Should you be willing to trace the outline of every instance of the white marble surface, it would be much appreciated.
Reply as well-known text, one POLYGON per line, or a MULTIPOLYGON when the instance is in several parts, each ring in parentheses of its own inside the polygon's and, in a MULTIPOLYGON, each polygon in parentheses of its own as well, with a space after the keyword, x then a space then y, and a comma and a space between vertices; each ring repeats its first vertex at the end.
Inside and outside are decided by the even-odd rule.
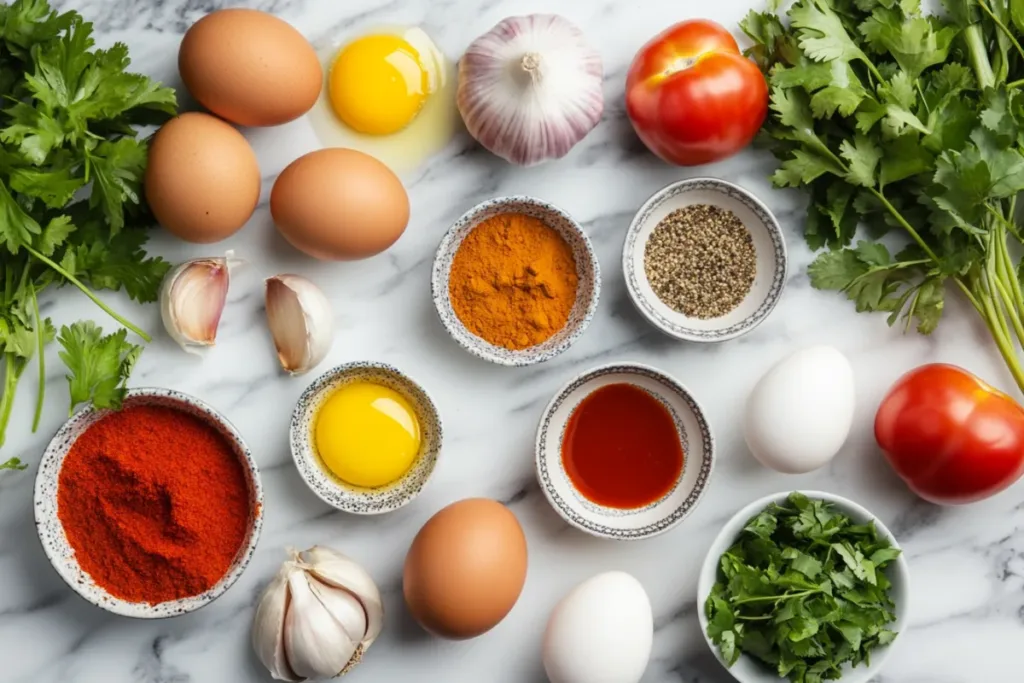
MULTIPOLYGON (((941 360, 960 364, 1010 390, 1010 380, 974 315, 954 299, 938 332, 929 339, 889 330, 881 317, 856 314, 845 300, 810 289, 804 268, 810 257, 800 237, 801 197, 768 188, 771 159, 755 153, 689 172, 665 166, 641 148, 623 115, 623 79, 632 53, 651 36, 675 20, 703 14, 733 28, 747 9, 747 0, 660 2, 542 0, 348 0, 250 0, 249 5, 278 12, 313 39, 346 34, 381 23, 421 24, 455 58, 471 40, 506 15, 553 9, 576 21, 600 49, 606 62, 607 113, 599 127, 564 160, 531 170, 512 169, 461 139, 407 180, 414 213, 407 233, 387 255, 351 265, 314 263, 292 250, 274 233, 265 201, 242 233, 214 249, 186 246, 161 237, 152 247, 172 260, 234 248, 254 265, 234 283, 216 351, 202 361, 185 356, 162 335, 146 351, 131 383, 171 387, 197 395, 225 412, 246 436, 261 467, 266 496, 266 522, 258 553, 242 579, 219 601, 196 614, 151 624, 114 617, 85 603, 63 585, 42 554, 32 521, 31 484, 41 449, 66 412, 66 387, 52 347, 47 408, 39 434, 28 434, 34 373, 25 373, 4 458, 17 454, 33 466, 27 472, 0 474, 0 679, 8 683, 250 683, 269 680, 250 653, 248 634, 255 596, 282 559, 284 545, 330 544, 363 561, 385 592, 388 617, 384 634, 349 680, 356 682, 534 683, 544 681, 538 647, 548 611, 573 584, 602 570, 625 569, 643 581, 655 607, 656 643, 644 683, 725 683, 731 679, 711 657, 697 628, 695 596, 697 569, 718 527, 742 505, 766 493, 798 487, 826 489, 856 499, 883 519, 903 542, 913 569, 912 625, 879 681, 909 683, 1008 683, 1021 680, 1020 650, 1024 642, 1024 483, 989 501, 961 509, 939 509, 916 500, 890 472, 875 448, 870 428, 875 405, 892 380, 917 363, 941 360), (535 482, 531 448, 540 412, 556 388, 583 369, 612 360, 645 361, 677 375, 704 404, 717 436, 718 460, 709 491, 695 513, 674 531, 652 540, 628 544, 593 539, 567 527, 547 505, 535 482), (445 449, 432 483, 413 505, 384 517, 363 520, 330 510, 306 489, 290 461, 285 432, 293 402, 312 377, 290 379, 279 374, 262 321, 261 277, 282 271, 299 271, 322 283, 334 302, 339 336, 326 365, 360 358, 393 362, 432 390, 446 423, 445 449), (431 258, 443 231, 463 211, 484 198, 513 193, 535 194, 568 210, 586 226, 600 257, 605 285, 599 310, 590 330, 573 349, 542 367, 508 370, 473 359, 447 338, 431 306, 428 281, 431 258), (660 336, 631 308, 619 268, 621 242, 630 216, 648 195, 671 180, 698 173, 724 177, 753 190, 774 209, 787 231, 792 272, 782 302, 770 319, 751 335, 720 346, 685 345, 660 336), (399 581, 405 550, 421 524, 442 505, 467 496, 489 496, 507 502, 522 521, 530 546, 529 576, 521 599, 508 618, 489 634, 470 642, 448 643, 426 637, 404 612, 399 581), (738 430, 742 400, 761 373, 789 351, 815 343, 832 343, 847 353, 857 372, 858 411, 850 441, 830 466, 802 477, 765 471, 749 456, 738 430)), ((176 85, 176 47, 188 24, 221 4, 207 0, 76 0, 69 2, 97 23, 101 42, 127 41, 138 69, 176 85)), ((315 145, 301 123, 248 133, 264 170, 264 200, 276 174, 288 161, 315 145)), ((85 315, 110 324, 78 293, 63 289, 44 303, 57 322, 85 315)), ((159 328, 157 311, 107 297, 153 331, 159 328)))

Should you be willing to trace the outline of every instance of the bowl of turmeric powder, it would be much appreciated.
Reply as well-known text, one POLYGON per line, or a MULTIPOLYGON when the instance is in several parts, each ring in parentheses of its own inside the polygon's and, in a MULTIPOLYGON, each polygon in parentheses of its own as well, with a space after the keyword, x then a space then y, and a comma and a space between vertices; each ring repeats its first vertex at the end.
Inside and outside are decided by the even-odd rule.
POLYGON ((569 348, 586 330, 597 308, 600 292, 600 267, 590 240, 580 225, 564 211, 544 201, 529 196, 512 196, 488 200, 467 211, 444 235, 433 264, 432 281, 433 300, 442 324, 457 343, 480 358, 505 366, 524 366, 549 360, 569 348))

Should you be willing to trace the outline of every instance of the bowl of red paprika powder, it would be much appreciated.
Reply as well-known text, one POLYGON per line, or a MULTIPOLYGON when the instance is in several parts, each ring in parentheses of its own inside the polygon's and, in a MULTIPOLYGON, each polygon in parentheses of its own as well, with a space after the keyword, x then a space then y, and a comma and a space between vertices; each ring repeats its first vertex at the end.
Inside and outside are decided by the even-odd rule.
POLYGON ((138 618, 165 618, 195 611, 222 595, 240 577, 254 552, 262 523, 262 491, 257 468, 249 451, 235 427, 211 407, 196 398, 169 389, 143 388, 129 390, 120 411, 84 408, 67 421, 45 449, 36 479, 34 501, 36 525, 45 552, 62 579, 84 599, 114 614, 138 618))

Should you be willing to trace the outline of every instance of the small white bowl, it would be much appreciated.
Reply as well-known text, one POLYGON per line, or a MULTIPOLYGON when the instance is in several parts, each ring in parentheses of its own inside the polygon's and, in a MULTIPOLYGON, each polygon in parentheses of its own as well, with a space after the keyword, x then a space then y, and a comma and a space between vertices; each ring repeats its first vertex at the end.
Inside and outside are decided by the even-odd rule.
POLYGON ((626 234, 623 250, 623 271, 630 298, 641 313, 656 327, 667 334, 681 340, 699 342, 720 342, 735 338, 749 332, 766 319, 779 301, 787 277, 787 255, 784 237, 777 221, 769 209, 749 192, 729 182, 713 178, 694 178, 675 182, 660 190, 650 197, 635 215, 626 234), (693 318, 673 310, 658 298, 647 279, 644 263, 646 244, 654 228, 671 212, 694 204, 709 204, 733 212, 751 234, 756 254, 756 276, 750 291, 735 309, 723 316, 710 319, 693 318))
POLYGON ((398 509, 409 503, 419 494, 434 470, 442 444, 442 424, 436 408, 430 397, 421 386, 392 366, 374 362, 352 362, 335 367, 318 377, 301 395, 294 409, 290 429, 290 446, 293 459, 305 483, 325 503, 345 512, 363 515, 380 514, 398 509), (374 382, 394 390, 409 402, 416 414, 421 430, 420 450, 409 470, 397 481, 378 488, 364 488, 347 483, 330 473, 317 454, 314 435, 317 413, 327 398, 342 386, 357 381, 374 382))
POLYGON ((579 339, 592 320, 598 304, 601 285, 599 264, 590 241, 580 225, 562 210, 544 201, 526 196, 511 196, 484 201, 466 212, 445 234, 439 246, 433 265, 431 284, 434 304, 443 325, 457 343, 472 354, 496 364, 518 367, 546 361, 563 352, 579 339), (513 350, 492 344, 467 329, 454 311, 449 294, 449 278, 453 259, 463 240, 478 224, 487 219, 505 213, 517 213, 538 218, 558 233, 571 248, 576 265, 578 280, 576 299, 565 326, 546 341, 527 349, 513 350))
MULTIPOLYGON (((747 522, 771 504, 784 502, 792 492, 786 491, 766 496, 751 503, 740 510, 726 523, 712 544, 702 566, 698 581, 697 598, 697 611, 702 634, 717 659, 739 683, 779 683, 785 680, 750 656, 743 653, 732 667, 727 667, 717 647, 707 635, 707 617, 704 605, 717 579, 720 558, 735 542, 747 522)), ((886 574, 892 584, 892 598, 895 604, 896 621, 888 626, 899 634, 889 645, 872 650, 869 666, 852 667, 846 663, 841 683, 864 683, 877 676, 896 645, 903 640, 909 621, 909 589, 910 579, 908 563, 903 553, 886 568, 886 574)), ((873 520, 879 536, 888 540, 894 548, 900 548, 894 536, 880 520, 866 509, 850 500, 834 494, 820 491, 797 491, 809 498, 827 501, 859 524, 873 520)))
POLYGON ((535 456, 538 481, 550 504, 569 524, 595 536, 619 540, 636 540, 656 536, 679 524, 697 505, 705 491, 714 464, 714 440, 703 410, 685 387, 666 373, 645 365, 634 363, 616 363, 595 368, 578 376, 562 388, 548 405, 541 419, 536 439, 535 456), (561 455, 562 445, 568 420, 581 401, 598 388, 617 383, 628 383, 645 390, 664 405, 673 416, 684 453, 683 471, 672 490, 659 500, 643 508, 621 509, 597 505, 578 492, 566 474, 561 455))
POLYGON ((207 404, 191 396, 173 390, 158 388, 137 388, 128 390, 123 406, 156 405, 175 409, 199 418, 217 430, 232 446, 241 464, 247 480, 251 505, 248 533, 227 573, 209 590, 193 597, 153 604, 127 601, 113 596, 99 586, 78 564, 58 516, 58 495, 59 475, 64 459, 77 439, 92 425, 113 411, 87 407, 80 410, 59 429, 44 451, 36 478, 34 492, 35 523, 45 553, 62 579, 76 592, 90 603, 117 615, 145 619, 155 619, 177 616, 198 610, 224 594, 245 570, 256 548, 263 521, 263 495, 257 467, 239 432, 228 420, 207 404))

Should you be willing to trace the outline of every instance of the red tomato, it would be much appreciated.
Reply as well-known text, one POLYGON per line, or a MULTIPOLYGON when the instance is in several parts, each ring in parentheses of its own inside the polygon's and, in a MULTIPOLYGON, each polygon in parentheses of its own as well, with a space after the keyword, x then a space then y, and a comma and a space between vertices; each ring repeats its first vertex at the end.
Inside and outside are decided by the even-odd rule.
POLYGON ((1008 396, 988 385, 967 371, 952 365, 932 364, 916 368, 899 379, 882 401, 875 418, 875 437, 891 465, 913 491, 925 499, 938 504, 962 504, 984 499, 1010 486, 1024 473, 1024 409, 1008 396))
POLYGON ((635 130, 646 146, 661 158, 671 163, 686 166, 708 163, 730 156, 750 143, 765 119, 768 107, 768 89, 765 79, 755 64, 742 55, 735 40, 727 30, 715 22, 698 19, 678 23, 654 38, 639 51, 632 64, 626 81, 626 110, 635 130))

